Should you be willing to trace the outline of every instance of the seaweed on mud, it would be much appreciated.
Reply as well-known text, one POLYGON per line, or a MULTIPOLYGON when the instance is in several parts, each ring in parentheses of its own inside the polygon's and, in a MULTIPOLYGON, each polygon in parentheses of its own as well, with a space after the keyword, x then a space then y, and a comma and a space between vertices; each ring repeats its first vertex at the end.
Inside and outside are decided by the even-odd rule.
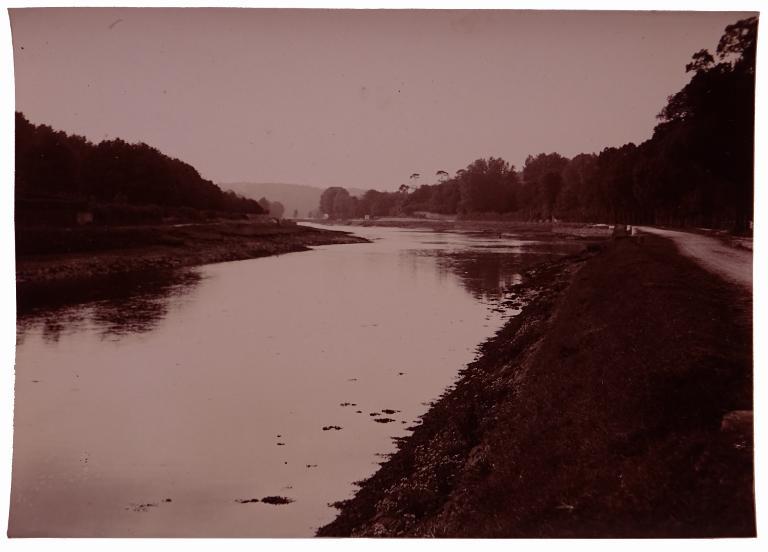
POLYGON ((130 507, 126 507, 126 509, 129 509, 135 512, 147 512, 151 508, 159 506, 157 503, 144 503, 142 504, 131 504, 130 507))
POLYGON ((288 504, 294 502, 294 500, 290 498, 281 496, 266 496, 261 499, 261 502, 264 503, 274 505, 279 505, 288 504))

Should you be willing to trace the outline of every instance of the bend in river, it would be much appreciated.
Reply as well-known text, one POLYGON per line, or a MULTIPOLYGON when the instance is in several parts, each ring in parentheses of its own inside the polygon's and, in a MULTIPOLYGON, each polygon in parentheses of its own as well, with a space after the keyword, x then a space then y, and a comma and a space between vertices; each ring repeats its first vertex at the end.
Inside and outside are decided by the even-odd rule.
POLYGON ((495 310, 507 287, 520 281, 521 273, 532 265, 583 248, 574 242, 480 234, 370 227, 353 229, 373 243, 316 247, 312 251, 200 267, 166 274, 128 278, 117 289, 97 291, 73 304, 38 306, 18 316, 14 450, 10 535, 20 536, 309 536, 336 516, 329 504, 352 496, 355 482, 370 475, 394 448, 393 437, 402 437, 474 356, 476 347, 495 332, 510 314, 495 310))

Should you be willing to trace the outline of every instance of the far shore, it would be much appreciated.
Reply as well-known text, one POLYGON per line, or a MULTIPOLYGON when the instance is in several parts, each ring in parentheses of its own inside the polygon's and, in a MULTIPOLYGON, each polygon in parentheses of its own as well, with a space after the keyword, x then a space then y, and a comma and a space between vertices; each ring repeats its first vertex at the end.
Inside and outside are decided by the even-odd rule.
POLYGON ((439 231, 455 231, 487 234, 496 237, 513 236, 532 239, 542 235, 589 241, 606 237, 611 233, 608 224, 561 224, 484 220, 445 220, 398 217, 389 217, 372 220, 284 220, 280 223, 224 220, 203 223, 120 226, 89 225, 74 227, 19 227, 16 233, 16 268, 17 300, 21 304, 49 294, 52 290, 63 290, 113 278, 221 262, 235 261, 302 251, 322 245, 364 243, 369 240, 353 234, 355 226, 372 226, 411 228, 427 228, 439 231), (348 232, 321 226, 349 226, 348 232))
POLYGON ((369 241, 342 231, 314 228, 288 223, 278 225, 240 221, 219 221, 199 224, 108 227, 47 228, 17 230, 16 280, 18 298, 31 295, 41 288, 83 284, 96 279, 142 272, 164 270, 261 257, 308 250, 313 246, 337 244, 363 243, 369 241))
POLYGON ((507 233, 517 236, 534 236, 538 235, 557 236, 569 239, 583 239, 590 240, 610 237, 613 225, 597 223, 567 222, 535 221, 517 221, 498 219, 477 219, 398 217, 382 217, 371 219, 346 219, 342 220, 324 219, 308 219, 300 221, 320 225, 360 227, 421 228, 443 231, 474 232, 504 237, 507 233))

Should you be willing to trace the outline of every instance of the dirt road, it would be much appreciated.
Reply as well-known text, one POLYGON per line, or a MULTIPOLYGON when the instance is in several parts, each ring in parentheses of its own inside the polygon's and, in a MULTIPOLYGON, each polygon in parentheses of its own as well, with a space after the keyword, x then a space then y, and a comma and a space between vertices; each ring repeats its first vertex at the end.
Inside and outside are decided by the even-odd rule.
POLYGON ((753 256, 751 251, 730 247, 716 238, 698 234, 643 226, 637 227, 640 231, 654 234, 672 239, 681 253, 695 260, 706 269, 751 291, 753 278, 752 271, 753 256))

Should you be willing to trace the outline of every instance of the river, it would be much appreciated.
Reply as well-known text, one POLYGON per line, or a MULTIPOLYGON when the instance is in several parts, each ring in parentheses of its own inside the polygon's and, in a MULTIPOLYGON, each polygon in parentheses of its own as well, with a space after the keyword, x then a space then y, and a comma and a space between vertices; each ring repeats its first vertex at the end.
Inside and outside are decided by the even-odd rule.
POLYGON ((572 242, 523 239, 513 236, 370 227, 353 229, 373 243, 323 246, 308 252, 219 264, 121 281, 120 285, 19 312, 18 329, 10 536, 48 536, 305 537, 335 517, 330 503, 353 496, 356 482, 372 474, 395 446, 392 438, 405 436, 432 402, 457 379, 459 370, 476 356, 476 348, 516 312, 497 309, 506 287, 521 280, 521 273, 532 265, 582 248, 572 242), (293 501, 284 505, 247 501, 278 496, 293 501))

